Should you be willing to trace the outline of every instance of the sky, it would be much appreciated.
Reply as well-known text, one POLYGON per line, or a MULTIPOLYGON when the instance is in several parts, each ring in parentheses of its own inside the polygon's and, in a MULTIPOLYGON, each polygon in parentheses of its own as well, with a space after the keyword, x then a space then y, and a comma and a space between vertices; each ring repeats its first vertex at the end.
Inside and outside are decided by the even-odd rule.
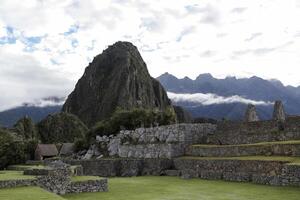
POLYGON ((218 78, 223 78, 227 76, 246 77, 257 76, 268 79, 279 79, 286 85, 300 86, 299 70, 300 64, 300 0, 170 0, 42 0, 0 0, 0 111, 19 105, 24 102, 31 102, 44 97, 53 96, 63 97, 68 95, 73 89, 77 81, 82 75, 86 66, 99 54, 106 48, 117 41, 129 41, 136 45, 145 61, 151 76, 156 77, 167 71, 179 78, 187 76, 193 79, 202 73, 209 73, 218 78))

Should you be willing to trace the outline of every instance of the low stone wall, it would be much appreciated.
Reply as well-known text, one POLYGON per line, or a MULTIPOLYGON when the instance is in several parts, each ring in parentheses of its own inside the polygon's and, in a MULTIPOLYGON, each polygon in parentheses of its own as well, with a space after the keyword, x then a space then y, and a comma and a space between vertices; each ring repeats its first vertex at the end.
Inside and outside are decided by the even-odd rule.
POLYGON ((182 177, 185 178, 190 178, 215 179, 222 179, 227 181, 250 182, 261 184, 275 185, 282 186, 300 186, 300 165, 290 165, 285 162, 277 161, 265 161, 243 160, 212 160, 190 159, 175 159, 174 162, 175 169, 179 170, 182 177))
POLYGON ((108 190, 108 183, 107 179, 102 179, 98 180, 92 180, 77 182, 71 182, 69 186, 67 187, 66 192, 67 193, 74 193, 91 192, 107 192, 108 190))
POLYGON ((31 186, 36 185, 36 180, 34 179, 23 179, 21 180, 10 180, 0 181, 0 189, 3 188, 10 188, 22 186, 31 186))
POLYGON ((82 165, 83 169, 84 175, 99 176, 105 177, 124 176, 128 176, 151 175, 161 175, 164 170, 172 168, 174 162, 170 159, 123 159, 119 158, 113 159, 86 160, 73 160, 65 161, 70 164, 75 165, 82 165))
POLYGON ((262 142, 278 141, 295 140, 300 140, 300 117, 288 117, 285 122, 279 122, 271 120, 267 121, 245 122, 231 122, 233 121, 226 122, 222 122, 218 123, 216 131, 214 135, 209 135, 207 141, 203 143, 218 144, 246 144, 262 142))
POLYGON ((273 155, 280 156, 300 156, 300 144, 266 144, 264 145, 258 145, 230 146, 226 145, 212 146, 191 146, 187 148, 186 155, 190 156, 211 157, 222 157, 245 156, 249 156, 262 155, 269 156, 273 155))

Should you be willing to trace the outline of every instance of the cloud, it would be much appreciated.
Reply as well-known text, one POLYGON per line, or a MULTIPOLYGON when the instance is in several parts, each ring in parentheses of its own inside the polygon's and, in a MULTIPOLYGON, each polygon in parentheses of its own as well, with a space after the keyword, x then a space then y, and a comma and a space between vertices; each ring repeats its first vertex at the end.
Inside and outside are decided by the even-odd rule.
POLYGON ((52 96, 66 96, 70 92, 74 85, 73 82, 66 78, 64 74, 57 71, 50 70, 41 66, 39 62, 35 60, 32 56, 24 54, 22 55, 6 52, 0 48, 0 55, 1 53, 0 62, 0 93, 2 94, 0 100, 0 111, 2 111, 14 107, 18 106, 25 102, 32 102, 45 97, 52 96))
POLYGON ((37 97, 43 97, 48 92, 54 95, 66 95, 83 73, 85 68, 94 57, 99 54, 108 46, 119 40, 126 40, 136 44, 147 65, 150 74, 155 77, 166 71, 180 77, 188 76, 195 79, 198 74, 210 72, 219 79, 233 74, 238 77, 246 77, 255 75, 266 78, 278 78, 286 84, 296 85, 300 83, 298 75, 300 59, 299 54, 300 50, 299 35, 300 25, 297 20, 300 16, 300 9, 295 5, 295 0, 290 0, 274 2, 268 0, 243 2, 232 0, 214 0, 192 1, 180 0, 176 1, 168 0, 161 1, 157 0, 150 1, 144 0, 50 0, 46 1, 36 0, 1 0, 0 13, 0 71, 1 93, 6 94, 0 97, 1 106, 8 107, 16 102, 29 101, 37 97), (251 33, 263 33, 259 39, 251 38, 251 33), (36 77, 34 69, 41 74, 49 75, 36 77), (244 42, 248 38, 252 42, 244 42), (60 82, 59 87, 54 80, 60 82), (241 59, 230 59, 241 57, 241 59), (17 92, 13 92, 15 87, 17 92))
POLYGON ((245 55, 250 53, 257 56, 261 56, 278 50, 283 49, 286 47, 290 46, 290 45, 294 44, 294 41, 289 41, 285 43, 274 47, 265 47, 253 49, 248 49, 236 51, 233 52, 234 56, 240 56, 245 55))
POLYGON ((211 57, 217 54, 216 53, 215 51, 208 50, 203 52, 199 55, 202 57, 211 57))
POLYGON ((248 9, 245 7, 235 7, 237 8, 233 8, 231 11, 231 13, 238 13, 239 14, 244 12, 248 9))
POLYGON ((260 33, 252 33, 250 37, 245 39, 245 41, 247 41, 248 42, 253 40, 258 37, 262 35, 262 33, 258 32, 260 33))
POLYGON ((194 26, 189 26, 191 27, 184 28, 178 37, 176 41, 179 42, 183 39, 183 37, 196 31, 196 27, 194 26))
POLYGON ((194 103, 202 105, 224 104, 239 103, 245 104, 262 105, 271 105, 272 103, 273 102, 258 101, 244 98, 240 96, 236 95, 228 97, 219 96, 215 94, 209 93, 206 94, 202 93, 197 93, 191 94, 185 93, 187 94, 181 94, 177 93, 167 92, 169 98, 174 102, 187 102, 194 103))

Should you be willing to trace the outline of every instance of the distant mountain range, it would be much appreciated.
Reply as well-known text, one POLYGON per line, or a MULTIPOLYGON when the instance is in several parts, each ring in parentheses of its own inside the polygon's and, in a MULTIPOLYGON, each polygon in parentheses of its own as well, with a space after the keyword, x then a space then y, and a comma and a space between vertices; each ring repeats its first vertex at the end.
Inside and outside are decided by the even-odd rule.
POLYGON ((11 127, 21 118, 25 116, 27 116, 31 117, 34 122, 38 122, 45 117, 50 114, 56 113, 60 111, 65 100, 65 98, 61 97, 62 98, 56 97, 48 97, 37 101, 24 103, 21 105, 15 108, 10 109, 0 112, 0 125, 3 126, 7 127, 11 127))
POLYGON ((282 100, 285 107, 286 112, 291 115, 300 115, 300 87, 284 86, 279 80, 266 80, 255 76, 250 78, 237 79, 236 77, 228 77, 224 79, 219 79, 215 78, 210 74, 201 74, 194 80, 187 77, 180 79, 166 72, 157 78, 168 92, 168 95, 175 104, 183 107, 190 112, 195 117, 206 117, 218 119, 225 118, 233 120, 240 120, 243 118, 246 107, 249 102, 256 105, 259 116, 262 119, 267 119, 271 118, 273 110, 273 102, 276 100, 282 100))
MULTIPOLYGON (((266 80, 255 76, 250 78, 246 78, 238 79, 234 77, 228 77, 224 79, 219 79, 215 78, 210 74, 201 74, 194 80, 187 77, 180 79, 166 72, 157 78, 168 92, 168 96, 172 100, 173 104, 181 106, 190 112, 193 117, 204 117, 218 119, 224 118, 234 120, 242 120, 248 103, 252 103, 256 105, 259 117, 262 119, 270 119, 273 111, 273 102, 276 100, 282 100, 287 113, 291 115, 300 115, 300 87, 284 86, 279 80, 266 80)), ((12 126, 17 120, 26 115, 31 117, 36 123, 50 114, 55 113, 60 111, 64 102, 65 98, 50 97, 31 103, 25 103, 19 107, 0 112, 0 125, 5 126, 12 126)))

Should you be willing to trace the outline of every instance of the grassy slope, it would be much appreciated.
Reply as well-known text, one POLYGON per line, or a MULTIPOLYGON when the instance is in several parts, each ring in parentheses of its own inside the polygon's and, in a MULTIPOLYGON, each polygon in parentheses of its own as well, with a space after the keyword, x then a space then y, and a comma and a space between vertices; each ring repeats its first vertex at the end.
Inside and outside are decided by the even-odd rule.
POLYGON ((19 188, 1 189, 0 190, 0 199, 3 200, 64 200, 63 198, 59 196, 52 193, 46 191, 38 187, 17 187, 19 188))
POLYGON ((73 176, 71 180, 73 182, 78 182, 92 180, 100 180, 101 178, 102 177, 92 176, 73 176))
POLYGON ((269 161, 279 161, 286 162, 290 164, 300 164, 300 157, 296 157, 278 156, 250 156, 232 157, 198 157, 188 156, 184 156, 177 159, 189 159, 206 160, 246 160, 269 161))
POLYGON ((109 192, 99 193, 93 193, 73 194, 64 196, 64 198, 71 200, 94 200, 98 199, 109 200, 182 200, 280 200, 284 199, 295 200, 300 200, 300 192, 299 188, 283 187, 275 187, 260 185, 256 185, 248 183, 238 183, 218 181, 210 181, 198 179, 184 180, 177 177, 135 177, 133 178, 115 178, 109 179, 109 192))
POLYGON ((24 175, 23 176, 23 171, 0 171, 0 181, 3 180, 11 180, 28 179, 32 179, 36 178, 34 176, 24 175))
POLYGON ((238 147, 255 146, 260 146, 277 145, 293 145, 300 144, 300 140, 292 140, 288 141, 282 141, 268 142, 264 142, 248 144, 244 144, 230 145, 213 145, 201 144, 191 145, 194 147, 208 148, 215 147, 225 148, 228 147, 238 147))

